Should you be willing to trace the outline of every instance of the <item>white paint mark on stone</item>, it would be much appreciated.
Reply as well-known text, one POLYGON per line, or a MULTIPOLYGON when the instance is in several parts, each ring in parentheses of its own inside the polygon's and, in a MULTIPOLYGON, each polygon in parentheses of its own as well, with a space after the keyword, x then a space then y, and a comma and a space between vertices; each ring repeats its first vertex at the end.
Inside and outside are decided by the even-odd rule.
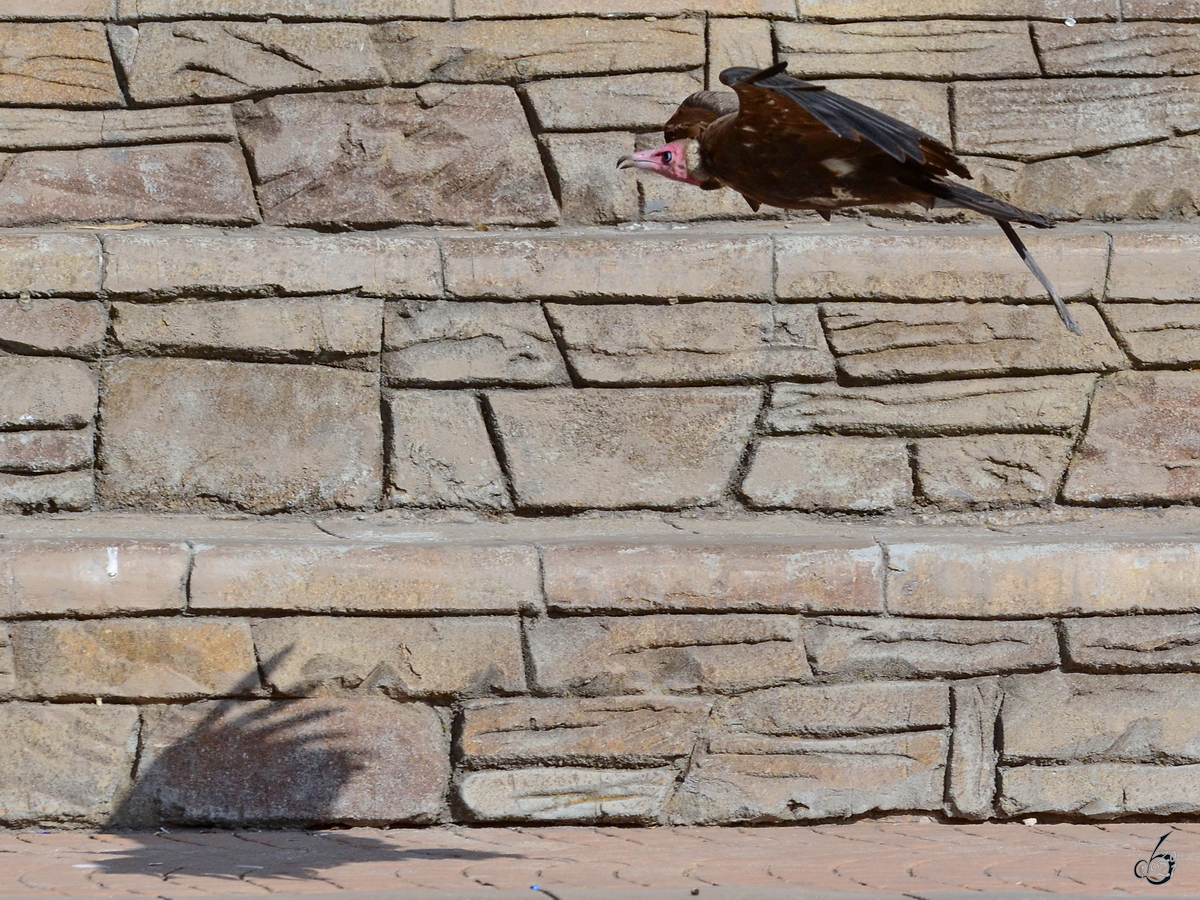
POLYGON ((118 561, 119 548, 115 547, 108 547, 107 552, 108 560, 106 572, 108 577, 112 578, 117 576, 119 572, 119 559, 118 561))

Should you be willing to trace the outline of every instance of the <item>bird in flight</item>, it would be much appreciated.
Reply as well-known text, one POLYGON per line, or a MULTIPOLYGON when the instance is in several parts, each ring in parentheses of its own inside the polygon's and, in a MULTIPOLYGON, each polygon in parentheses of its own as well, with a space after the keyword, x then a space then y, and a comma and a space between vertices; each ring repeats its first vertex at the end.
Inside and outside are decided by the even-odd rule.
POLYGON ((920 204, 926 208, 946 207, 970 209, 994 218, 1031 272, 1047 290, 1065 326, 1077 335, 1082 332, 1061 298, 1013 228, 1012 221, 1049 229, 1054 224, 1045 216, 1019 208, 947 178, 950 174, 971 179, 969 172, 951 149, 935 138, 899 120, 819 86, 787 75, 785 61, 761 70, 737 66, 720 72, 720 81, 734 91, 699 91, 688 96, 664 126, 665 146, 619 157, 618 168, 636 167, 708 190, 728 187, 741 193, 755 212, 764 204, 783 208, 815 210, 828 221, 833 210, 864 205, 920 204))

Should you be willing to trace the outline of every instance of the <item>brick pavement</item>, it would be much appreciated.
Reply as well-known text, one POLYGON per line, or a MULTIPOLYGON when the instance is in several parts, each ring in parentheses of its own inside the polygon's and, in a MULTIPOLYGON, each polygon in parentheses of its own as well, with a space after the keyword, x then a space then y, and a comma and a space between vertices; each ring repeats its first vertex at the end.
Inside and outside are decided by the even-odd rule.
POLYGON ((952 824, 892 820, 839 825, 749 828, 482 828, 368 829, 298 832, 166 832, 135 834, 12 831, 0 833, 0 898, 143 896, 173 898, 254 894, 303 895, 338 894, 346 900, 373 900, 373 893, 397 900, 417 900, 423 894, 504 900, 530 899, 529 886, 536 883, 568 900, 601 900, 619 891, 621 900, 788 900, 852 896, 930 898, 997 894, 1011 898, 1066 894, 1082 897, 1143 895, 1200 896, 1200 824, 1159 822, 1094 825, 952 824), (1161 849, 1173 849, 1179 858, 1173 879, 1157 887, 1134 877, 1133 868, 1166 832, 1172 832, 1161 849))

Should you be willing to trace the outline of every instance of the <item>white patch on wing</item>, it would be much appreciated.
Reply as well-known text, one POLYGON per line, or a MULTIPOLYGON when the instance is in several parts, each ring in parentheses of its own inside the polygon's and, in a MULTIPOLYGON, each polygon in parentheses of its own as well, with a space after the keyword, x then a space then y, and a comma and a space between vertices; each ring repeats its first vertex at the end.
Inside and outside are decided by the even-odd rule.
POLYGON ((840 177, 844 177, 848 176, 856 171, 858 167, 857 163, 847 159, 834 157, 823 160, 821 164, 834 174, 840 177))

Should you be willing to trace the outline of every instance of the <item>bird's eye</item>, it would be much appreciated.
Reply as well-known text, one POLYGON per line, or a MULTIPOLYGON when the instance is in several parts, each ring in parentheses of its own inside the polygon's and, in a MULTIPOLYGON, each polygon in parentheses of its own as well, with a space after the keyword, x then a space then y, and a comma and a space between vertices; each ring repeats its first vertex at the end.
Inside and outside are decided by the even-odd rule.
POLYGON ((662 156, 662 161, 667 164, 671 163, 673 159, 673 151, 665 151, 662 156))

